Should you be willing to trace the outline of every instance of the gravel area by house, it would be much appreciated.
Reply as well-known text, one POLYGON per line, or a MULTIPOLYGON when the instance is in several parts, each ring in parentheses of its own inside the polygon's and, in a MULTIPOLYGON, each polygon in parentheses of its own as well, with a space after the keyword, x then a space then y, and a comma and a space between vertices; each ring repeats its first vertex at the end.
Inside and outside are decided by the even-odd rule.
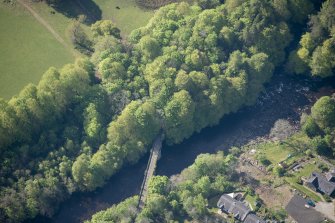
POLYGON ((314 209, 313 207, 307 208, 306 209, 305 205, 308 201, 302 197, 298 195, 294 195, 293 197, 285 208, 288 213, 293 219, 299 223, 318 223, 324 220, 324 216, 319 212, 314 209))
POLYGON ((329 219, 333 221, 335 221, 335 216, 334 203, 323 202, 320 202, 316 203, 315 211, 316 210, 322 213, 323 214, 329 219))

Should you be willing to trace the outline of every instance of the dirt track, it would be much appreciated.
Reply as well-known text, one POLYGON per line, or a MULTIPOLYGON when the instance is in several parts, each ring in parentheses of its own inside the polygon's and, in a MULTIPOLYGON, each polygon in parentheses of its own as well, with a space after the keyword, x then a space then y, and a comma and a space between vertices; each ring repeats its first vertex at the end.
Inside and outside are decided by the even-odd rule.
POLYGON ((41 17, 31 6, 24 1, 22 0, 18 0, 16 1, 20 4, 32 14, 36 20, 42 24, 55 38, 55 39, 59 42, 66 48, 70 47, 66 44, 66 43, 64 39, 52 28, 48 22, 41 17))

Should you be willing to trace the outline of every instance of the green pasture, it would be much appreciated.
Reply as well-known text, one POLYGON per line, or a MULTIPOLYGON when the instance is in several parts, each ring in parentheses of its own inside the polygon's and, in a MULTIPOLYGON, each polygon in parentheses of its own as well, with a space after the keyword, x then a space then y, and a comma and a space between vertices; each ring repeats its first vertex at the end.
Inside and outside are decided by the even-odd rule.
MULTIPOLYGON (((65 40, 65 46, 57 41, 53 35, 42 25, 25 9, 17 3, 12 5, 1 2, 0 5, 0 97, 8 99, 19 92, 27 83, 37 83, 44 72, 51 66, 60 67, 67 63, 73 62, 74 58, 80 54, 74 50, 67 33, 68 27, 72 22, 83 10, 70 0, 64 7, 65 11, 55 10, 43 2, 35 2, 29 5, 65 40)), ((102 19, 108 19, 114 21, 121 30, 124 36, 128 35, 131 31, 145 25, 153 15, 154 11, 141 8, 136 4, 135 0, 88 0, 83 2, 82 6, 87 7, 94 4, 100 12, 102 19)), ((89 24, 82 26, 90 37, 89 24)), ((91 10, 84 11, 91 13, 91 10)))
POLYGON ((93 0, 99 6, 102 11, 102 18, 112 20, 120 29, 123 35, 127 35, 133 30, 146 25, 149 20, 153 16, 154 12, 153 10, 144 9, 140 7, 136 4, 135 0, 93 0))
POLYGON ((300 133, 298 133, 293 135, 285 140, 280 142, 267 142, 259 144, 256 149, 257 151, 257 155, 264 155, 266 159, 267 159, 273 164, 277 164, 280 162, 285 161, 286 164, 289 165, 303 157, 305 154, 304 152, 308 149, 312 149, 308 139, 307 135, 300 133))
POLYGON ((60 43, 32 16, 24 9, 18 5, 12 6, 0 2, 0 97, 8 99, 19 92, 27 83, 37 83, 44 72, 51 66, 60 67, 65 64, 73 61, 73 55, 70 49, 67 49, 60 43))
POLYGON ((261 151, 264 152, 265 157, 272 163, 276 164, 280 162, 281 161, 285 160, 292 151, 288 148, 281 145, 277 143, 272 143, 268 144, 265 144, 264 146, 264 150, 261 151))

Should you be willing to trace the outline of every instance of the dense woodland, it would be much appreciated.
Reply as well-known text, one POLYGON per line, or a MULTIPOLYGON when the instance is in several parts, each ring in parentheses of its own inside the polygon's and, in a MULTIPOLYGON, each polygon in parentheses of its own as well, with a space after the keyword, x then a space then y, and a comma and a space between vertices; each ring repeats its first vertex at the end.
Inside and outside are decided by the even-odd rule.
MULTIPOLYGON (((326 77, 334 75, 335 48, 334 35, 334 0, 325 1, 318 13, 320 1, 292 0, 262 0, 244 1, 228 0, 224 2, 208 0, 191 5, 187 3, 171 4, 160 8, 146 26, 133 31, 126 41, 121 39, 119 30, 111 21, 100 21, 92 25, 93 39, 83 39, 79 43, 90 49, 88 58, 81 59, 60 69, 50 68, 43 76, 38 85, 28 85, 19 94, 8 101, 0 100, 0 197, 0 222, 18 222, 40 215, 52 216, 60 203, 76 191, 93 191, 125 165, 135 163, 147 152, 156 136, 163 130, 168 144, 179 143, 205 127, 217 124, 224 115, 236 111, 243 106, 253 104, 266 82, 270 80, 274 69, 286 65, 288 76, 292 72, 314 76, 326 77)), ((311 137, 323 142, 334 138, 318 115, 325 108, 334 109, 333 99, 328 98, 316 105, 304 125, 311 137)), ((335 118, 330 114, 330 121, 335 118)))

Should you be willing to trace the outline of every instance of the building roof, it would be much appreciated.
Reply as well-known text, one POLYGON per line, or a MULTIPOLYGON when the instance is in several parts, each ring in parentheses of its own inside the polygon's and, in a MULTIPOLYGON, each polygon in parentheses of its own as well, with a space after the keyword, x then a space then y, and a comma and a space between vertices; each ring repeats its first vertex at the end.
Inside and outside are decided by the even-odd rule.
POLYGON ((257 216, 256 215, 251 213, 250 215, 249 213, 244 221, 244 223, 265 223, 265 221, 261 219, 257 216))
POLYGON ((217 204, 218 208, 219 208, 224 212, 231 214, 238 220, 244 223, 265 223, 265 221, 261 219, 252 212, 249 207, 245 205, 242 201, 239 201, 234 198, 237 196, 233 196, 236 194, 232 193, 234 194, 225 194, 221 196, 217 204))
POLYGON ((326 177, 328 181, 333 182, 335 181, 335 169, 333 169, 329 171, 326 175, 326 177))
POLYGON ((233 216, 237 219, 241 221, 245 221, 244 220, 251 211, 248 207, 247 207, 241 202, 234 199, 230 196, 226 194, 225 194, 221 196, 217 204, 218 207, 223 211, 227 213, 233 214, 233 216))
POLYGON ((243 200, 243 194, 239 192, 235 193, 237 192, 233 192, 233 193, 226 194, 236 200, 241 201, 243 200))
POLYGON ((317 191, 319 186, 317 177, 315 175, 311 174, 310 178, 306 180, 306 182, 307 186, 308 186, 316 191, 316 189, 317 191))
POLYGON ((308 180, 306 181, 307 185, 315 190, 317 190, 330 196, 331 195, 334 193, 335 189, 335 183, 333 182, 328 181, 326 177, 319 173, 313 172, 308 180))

